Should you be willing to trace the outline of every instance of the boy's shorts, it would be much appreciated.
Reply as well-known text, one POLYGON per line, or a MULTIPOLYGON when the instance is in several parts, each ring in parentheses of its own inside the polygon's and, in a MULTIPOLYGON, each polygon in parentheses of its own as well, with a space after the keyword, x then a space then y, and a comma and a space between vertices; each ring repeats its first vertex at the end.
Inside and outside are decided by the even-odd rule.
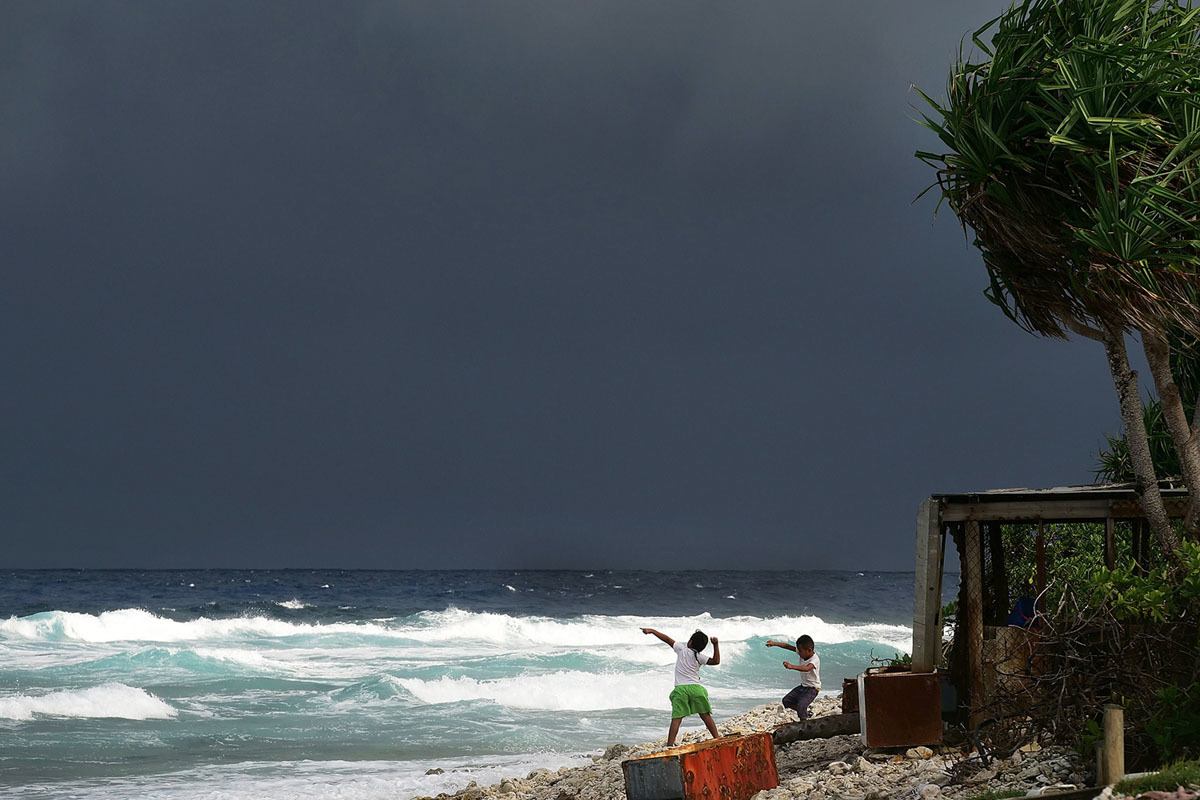
POLYGON ((711 714, 712 710, 707 691, 702 685, 696 684, 676 685, 670 695, 670 699, 672 707, 672 718, 682 718, 694 714, 711 714))

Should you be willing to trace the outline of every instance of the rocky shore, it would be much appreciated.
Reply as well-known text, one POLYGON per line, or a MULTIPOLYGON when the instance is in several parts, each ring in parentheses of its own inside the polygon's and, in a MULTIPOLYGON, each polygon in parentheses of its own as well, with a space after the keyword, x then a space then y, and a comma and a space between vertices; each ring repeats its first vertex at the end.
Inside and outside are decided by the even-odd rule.
MULTIPOLYGON (((959 748, 913 748, 903 751, 875 751, 865 748, 858 734, 797 742, 775 748, 780 787, 758 793, 754 800, 882 800, 889 797, 910 800, 963 800, 989 792, 1012 789, 1031 796, 1087 786, 1094 777, 1075 752, 1054 747, 1020 750, 1009 759, 987 763, 959 748)), ((542 769, 486 787, 471 784, 457 792, 419 800, 625 800, 622 761, 666 749, 664 739, 632 746, 615 745, 593 758, 593 764, 554 771, 542 769)), ((795 714, 777 704, 755 707, 743 715, 717 722, 723 735, 739 735, 772 730, 782 723, 795 721, 795 714)), ((838 697, 819 697, 812 707, 816 716, 840 712, 838 697)), ((708 734, 700 730, 679 737, 680 745, 703 741, 708 734)))

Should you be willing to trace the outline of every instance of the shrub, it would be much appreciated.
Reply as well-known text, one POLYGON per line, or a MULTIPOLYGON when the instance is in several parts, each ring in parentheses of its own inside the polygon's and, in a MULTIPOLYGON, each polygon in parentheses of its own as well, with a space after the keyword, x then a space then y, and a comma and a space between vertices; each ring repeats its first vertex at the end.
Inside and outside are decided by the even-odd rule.
POLYGON ((1098 719, 1104 705, 1115 701, 1125 707, 1127 761, 1133 769, 1144 769, 1176 759, 1200 757, 1200 671, 1200 544, 1184 541, 1176 567, 1157 566, 1140 572, 1132 567, 1104 568, 1094 559, 1074 559, 1066 569, 1060 562, 1050 574, 1050 583, 1042 601, 1046 604, 1034 630, 1038 643, 1031 672, 1004 684, 1010 694, 995 697, 997 716, 1019 710, 1060 743, 1090 750, 1099 735, 1098 719))

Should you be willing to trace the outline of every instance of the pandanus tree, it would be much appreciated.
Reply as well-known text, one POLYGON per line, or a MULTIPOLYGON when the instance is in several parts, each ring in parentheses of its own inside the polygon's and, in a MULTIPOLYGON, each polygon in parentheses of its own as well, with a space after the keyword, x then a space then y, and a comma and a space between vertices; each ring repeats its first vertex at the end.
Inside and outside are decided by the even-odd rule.
MULTIPOLYGON (((1162 404, 1153 398, 1144 408, 1144 426, 1147 432, 1153 464, 1158 475, 1173 476, 1182 475, 1182 467, 1163 414, 1162 404)), ((1192 415, 1196 413, 1195 405, 1200 396, 1200 349, 1194 346, 1184 347, 1176 346, 1171 352, 1171 370, 1185 405, 1185 413, 1192 415)), ((1098 453, 1096 475, 1101 479, 1116 482, 1129 482, 1135 480, 1130 463, 1128 445, 1122 436, 1106 436, 1107 448, 1098 453)))
POLYGON ((920 93, 932 109, 923 119, 949 151, 916 155, 937 170, 936 187, 965 228, 973 232, 989 278, 987 296, 1021 327, 1034 334, 1064 339, 1073 334, 1103 343, 1118 397, 1135 486, 1152 529, 1168 557, 1178 551, 1179 539, 1165 511, 1149 449, 1138 382, 1126 349, 1127 334, 1140 340, 1190 497, 1184 535, 1194 536, 1200 523, 1200 417, 1189 420, 1171 365, 1173 349, 1200 339, 1200 11, 1171 0, 1029 0, 1015 5, 975 33, 971 40, 980 55, 971 60, 962 47, 950 74, 944 103, 920 93))

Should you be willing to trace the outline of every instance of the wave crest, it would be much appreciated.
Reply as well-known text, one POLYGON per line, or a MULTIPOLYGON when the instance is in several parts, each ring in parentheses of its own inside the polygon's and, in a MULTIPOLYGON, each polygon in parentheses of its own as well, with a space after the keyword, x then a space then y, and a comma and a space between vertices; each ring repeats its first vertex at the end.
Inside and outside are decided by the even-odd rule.
MULTIPOLYGON (((424 611, 407 618, 353 623, 300 623, 261 617, 245 617, 176 621, 139 609, 125 609, 93 615, 59 610, 0 621, 0 637, 31 641, 138 642, 178 642, 283 638, 298 636, 337 636, 352 639, 380 638, 410 641, 434 646, 463 643, 476 647, 483 645, 508 651, 607 648, 637 648, 658 644, 641 633, 642 627, 653 627, 680 638, 698 627, 730 644, 769 637, 789 639, 807 632, 820 646, 864 640, 909 652, 912 628, 882 623, 832 623, 810 615, 764 618, 745 616, 715 618, 707 613, 690 617, 588 616, 561 618, 466 611, 453 608, 438 612, 424 611)), ((631 660, 646 661, 645 655, 631 660)))
POLYGON ((572 671, 559 671, 536 676, 524 675, 506 678, 480 680, 467 677, 444 677, 434 680, 399 678, 394 681, 419 700, 428 704, 440 704, 484 700, 511 708, 571 711, 593 711, 626 708, 662 708, 671 687, 670 675, 659 671, 652 675, 600 674, 572 671))
POLYGON ((34 641, 79 641, 96 643, 130 641, 157 642, 180 642, 247 637, 279 638, 300 635, 358 633, 387 635, 390 631, 378 625, 341 623, 323 625, 288 622, 259 616, 216 619, 204 617, 182 622, 158 616, 141 609, 124 609, 96 614, 59 611, 46 612, 0 621, 0 638, 4 637, 34 641))
POLYGON ((35 715, 84 718, 119 718, 136 720, 167 719, 177 716, 177 710, 144 690, 118 683, 110 683, 81 690, 60 690, 41 695, 20 694, 8 697, 0 697, 0 718, 21 721, 32 719, 35 715))
POLYGON ((715 618, 707 613, 690 617, 586 616, 571 619, 513 616, 501 613, 473 612, 451 608, 440 612, 422 612, 403 622, 394 632, 406 638, 432 644, 461 641, 488 644, 500 647, 569 647, 578 648, 639 646, 651 641, 639 629, 652 627, 677 637, 684 637, 698 627, 731 643, 769 637, 787 639, 806 633, 818 641, 818 646, 856 641, 874 642, 908 652, 911 646, 912 629, 905 626, 880 623, 831 623, 810 615, 764 618, 745 616, 715 618))

